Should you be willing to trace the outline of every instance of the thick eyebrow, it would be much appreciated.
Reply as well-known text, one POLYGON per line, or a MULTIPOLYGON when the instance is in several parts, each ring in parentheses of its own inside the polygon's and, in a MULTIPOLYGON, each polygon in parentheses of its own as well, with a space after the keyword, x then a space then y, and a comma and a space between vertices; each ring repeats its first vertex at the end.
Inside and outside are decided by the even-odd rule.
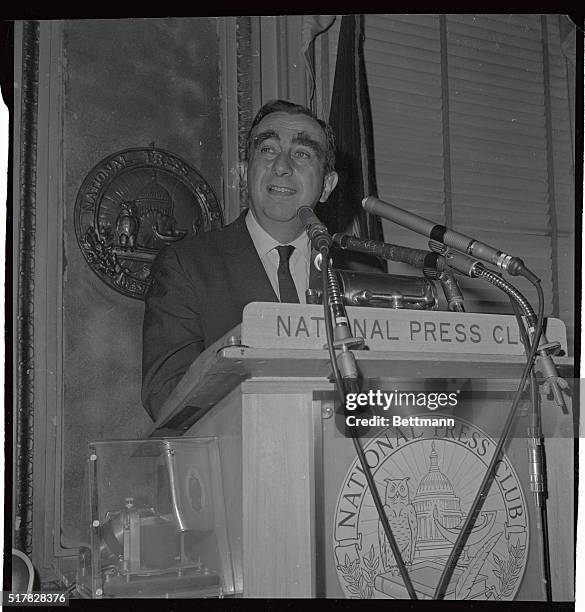
MULTIPOLYGON (((304 132, 300 132, 291 140, 295 144, 299 144, 311 148, 319 158, 323 159, 325 155, 324 148, 320 142, 312 138, 304 132)), ((255 149, 264 141, 268 139, 273 138, 280 141, 280 135, 274 130, 266 130, 253 137, 252 142, 255 149)))
POLYGON ((308 147, 312 149, 316 153, 319 158, 324 158, 325 153, 322 144, 318 141, 312 138, 305 133, 300 131, 293 139, 293 143, 300 144, 308 147))
POLYGON ((280 140, 279 134, 273 130, 268 130, 263 132, 262 132, 255 136, 252 141, 254 148, 257 148, 259 144, 266 140, 270 138, 274 138, 280 140))

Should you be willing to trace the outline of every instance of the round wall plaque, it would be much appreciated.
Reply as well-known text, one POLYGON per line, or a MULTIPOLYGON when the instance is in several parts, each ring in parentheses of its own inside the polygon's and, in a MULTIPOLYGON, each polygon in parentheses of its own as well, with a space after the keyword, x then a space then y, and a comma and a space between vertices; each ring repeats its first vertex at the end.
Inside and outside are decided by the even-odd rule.
POLYGON ((211 187, 198 172, 178 156, 161 149, 151 147, 128 149, 112 154, 97 164, 87 175, 78 193, 75 206, 75 229, 78 242, 84 257, 94 272, 113 289, 129 297, 143 299, 148 287, 151 266, 158 252, 167 245, 189 236, 221 227, 223 223, 221 207, 211 187))

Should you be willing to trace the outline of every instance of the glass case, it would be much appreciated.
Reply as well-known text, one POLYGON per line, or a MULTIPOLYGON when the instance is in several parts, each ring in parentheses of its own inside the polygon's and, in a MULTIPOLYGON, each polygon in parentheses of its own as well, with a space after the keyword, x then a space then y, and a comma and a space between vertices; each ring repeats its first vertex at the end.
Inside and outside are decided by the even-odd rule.
POLYGON ((227 531, 219 452, 216 438, 165 438, 156 440, 127 440, 91 442, 88 448, 86 489, 84 495, 82 523, 86 537, 80 546, 77 581, 80 595, 93 598, 140 597, 216 597, 234 594, 233 570, 227 531))

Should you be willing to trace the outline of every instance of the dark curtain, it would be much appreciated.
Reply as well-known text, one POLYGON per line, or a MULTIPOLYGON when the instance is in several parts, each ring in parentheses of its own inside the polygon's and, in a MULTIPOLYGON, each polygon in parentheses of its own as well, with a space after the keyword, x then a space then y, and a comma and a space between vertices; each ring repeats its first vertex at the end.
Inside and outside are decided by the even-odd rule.
MULTIPOLYGON (((339 182, 327 203, 318 205, 316 212, 332 234, 342 232, 374 240, 383 240, 381 220, 365 212, 360 203, 366 195, 377 195, 374 160, 372 121, 363 50, 365 20, 363 15, 347 15, 342 17, 339 36, 338 49, 329 121, 335 133, 337 148, 336 168, 339 175, 339 182)), ((350 261, 363 263, 381 269, 385 269, 384 261, 352 253, 350 261)), ((338 267, 349 262, 346 252, 334 259, 338 267)))

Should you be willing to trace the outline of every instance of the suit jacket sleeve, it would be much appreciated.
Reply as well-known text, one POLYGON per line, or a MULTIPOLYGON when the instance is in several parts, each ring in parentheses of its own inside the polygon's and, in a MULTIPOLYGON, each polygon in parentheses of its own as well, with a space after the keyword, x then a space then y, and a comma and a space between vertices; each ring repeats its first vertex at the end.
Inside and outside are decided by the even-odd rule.
POLYGON ((142 404, 155 421, 166 399, 195 359, 204 349, 204 343, 197 290, 192 278, 186 272, 180 260, 180 254, 171 247, 160 252, 151 269, 151 283, 145 299, 145 311, 143 327, 142 394, 142 404))

